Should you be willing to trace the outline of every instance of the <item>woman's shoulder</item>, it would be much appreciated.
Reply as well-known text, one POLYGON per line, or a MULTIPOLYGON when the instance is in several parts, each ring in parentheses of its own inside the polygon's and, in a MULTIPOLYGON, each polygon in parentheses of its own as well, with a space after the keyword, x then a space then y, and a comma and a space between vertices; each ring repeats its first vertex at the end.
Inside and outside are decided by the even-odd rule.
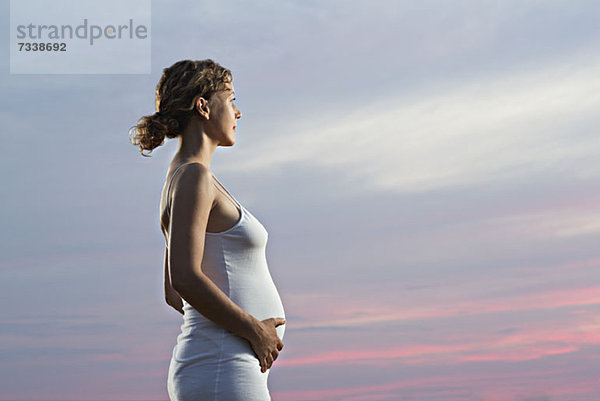
POLYGON ((183 189, 194 190, 194 189, 199 190, 210 188, 212 181, 213 174, 209 168, 203 164, 198 162, 187 162, 177 165, 171 167, 169 173, 170 179, 169 177, 170 184, 167 188, 171 187, 167 194, 167 195, 172 197, 174 192, 179 192, 183 189))
POLYGON ((193 174, 203 175, 208 174, 209 176, 212 174, 210 169, 205 165, 199 162, 189 161, 187 162, 172 162, 169 167, 167 177, 174 178, 178 171, 185 172, 193 174))
POLYGON ((210 169, 201 163, 195 162, 190 162, 177 165, 173 165, 169 168, 167 184, 161 202, 161 224, 167 229, 170 216, 173 212, 173 208, 184 208, 182 209, 194 208, 198 201, 207 202, 210 206, 214 202, 215 194, 212 182, 212 173, 210 169))

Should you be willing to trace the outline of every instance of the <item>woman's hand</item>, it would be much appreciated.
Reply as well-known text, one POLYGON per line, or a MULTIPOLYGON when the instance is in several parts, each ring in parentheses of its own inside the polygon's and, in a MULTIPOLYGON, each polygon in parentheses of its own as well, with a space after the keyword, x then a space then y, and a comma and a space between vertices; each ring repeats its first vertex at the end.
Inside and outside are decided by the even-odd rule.
POLYGON ((272 365, 279 355, 279 351, 283 348, 283 343, 278 336, 275 328, 286 323, 285 318, 268 318, 257 323, 254 337, 249 340, 253 350, 258 358, 261 368, 261 372, 266 372, 272 365))

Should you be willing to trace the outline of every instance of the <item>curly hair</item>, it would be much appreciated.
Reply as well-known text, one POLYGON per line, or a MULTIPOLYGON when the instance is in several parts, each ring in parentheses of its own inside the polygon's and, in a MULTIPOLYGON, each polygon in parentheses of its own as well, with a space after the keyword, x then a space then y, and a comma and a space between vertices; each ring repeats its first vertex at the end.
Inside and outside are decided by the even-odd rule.
POLYGON ((163 144, 166 138, 175 138, 184 130, 194 112, 195 105, 198 98, 202 97, 208 101, 214 93, 225 89, 225 84, 234 80, 231 71, 210 59, 196 61, 188 60, 182 60, 165 69, 156 87, 156 113, 141 117, 129 131, 130 142, 134 145, 139 146, 142 156, 149 157, 144 151, 151 153, 153 149, 163 144))

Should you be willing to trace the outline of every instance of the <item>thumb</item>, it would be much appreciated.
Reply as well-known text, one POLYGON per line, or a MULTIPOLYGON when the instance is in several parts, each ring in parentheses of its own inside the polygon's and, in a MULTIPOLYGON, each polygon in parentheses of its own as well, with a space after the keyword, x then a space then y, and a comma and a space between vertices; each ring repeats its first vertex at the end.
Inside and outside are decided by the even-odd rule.
POLYGON ((275 327, 282 325, 286 323, 286 319, 284 318, 282 318, 278 317, 280 318, 275 318, 275 327))

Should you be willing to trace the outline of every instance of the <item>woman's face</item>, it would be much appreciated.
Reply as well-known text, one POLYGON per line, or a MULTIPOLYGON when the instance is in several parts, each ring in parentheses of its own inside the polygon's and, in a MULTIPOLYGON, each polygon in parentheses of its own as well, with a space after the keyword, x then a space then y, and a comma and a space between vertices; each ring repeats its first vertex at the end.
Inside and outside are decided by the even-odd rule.
POLYGON ((226 89, 214 93, 209 102, 209 117, 208 124, 211 128, 213 138, 217 140, 221 146, 232 146, 235 142, 236 120, 241 118, 242 114, 234 103, 235 97, 234 89, 232 83, 226 83, 226 89))

